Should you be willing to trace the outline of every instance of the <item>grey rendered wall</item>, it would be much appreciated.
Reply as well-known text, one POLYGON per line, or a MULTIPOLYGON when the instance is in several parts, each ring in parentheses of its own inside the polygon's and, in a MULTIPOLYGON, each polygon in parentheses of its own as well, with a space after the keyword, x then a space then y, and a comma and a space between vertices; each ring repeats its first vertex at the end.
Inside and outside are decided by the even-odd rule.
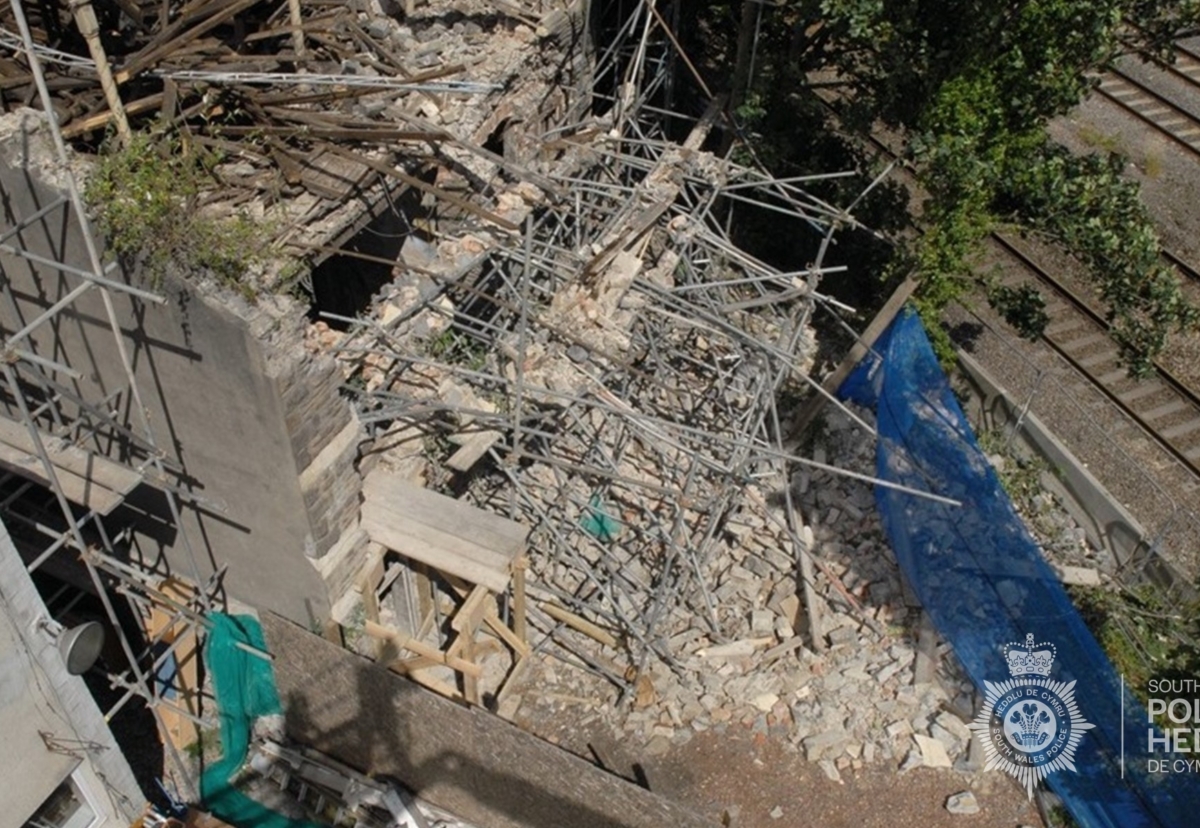
POLYGON ((93 804, 103 818, 100 827, 126 825, 140 813, 144 800, 131 771, 83 680, 68 674, 54 642, 35 628, 37 618, 46 616, 45 608, 4 526, 0 522, 0 731, 4 736, 4 748, 0 755, 0 828, 20 826, 76 767, 94 793, 93 804), (62 746, 59 751, 51 751, 42 733, 50 737, 50 743, 62 746), (98 784, 98 774, 107 784, 98 784))
MULTIPOLYGON (((338 503, 315 506, 342 511, 324 523, 311 517, 299 477, 324 442, 350 424, 350 411, 336 400, 336 378, 327 370, 313 370, 302 361, 271 357, 299 347, 299 310, 271 298, 263 308, 210 298, 182 279, 168 277, 159 290, 170 301, 163 307, 116 295, 117 314, 158 446, 185 469, 181 485, 204 499, 199 507, 185 507, 184 524, 203 578, 217 566, 229 564, 225 585, 233 596, 306 624, 327 614, 328 601, 323 583, 307 557, 327 550, 356 500, 356 491, 343 482, 338 503), (292 311, 297 317, 289 329, 286 324, 292 311)), ((126 385, 99 295, 93 291, 35 337, 36 352, 68 363, 86 376, 75 388, 86 398, 96 401, 126 385)), ((44 132, 31 113, 0 118, 0 196, 5 226, 57 198, 44 132)), ((140 530, 137 547, 150 560, 163 553, 181 574, 191 574, 182 541, 169 522, 162 494, 144 484, 129 499, 129 506, 105 524, 116 529, 133 520, 140 530)), ((51 269, 0 253, 0 266, 17 299, 15 307, 0 303, 0 326, 10 332, 58 298, 73 284, 51 269)), ((87 260, 77 227, 67 207, 60 207, 20 235, 25 247, 85 269, 87 260)), ((128 396, 121 397, 121 417, 136 427, 128 396)), ((135 281, 139 277, 117 270, 110 278, 135 281)))

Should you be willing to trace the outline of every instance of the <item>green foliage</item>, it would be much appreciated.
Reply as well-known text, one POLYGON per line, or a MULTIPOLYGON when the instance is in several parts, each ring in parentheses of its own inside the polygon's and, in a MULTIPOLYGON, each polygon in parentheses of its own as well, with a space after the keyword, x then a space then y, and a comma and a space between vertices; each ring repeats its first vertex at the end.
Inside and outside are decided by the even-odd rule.
POLYGON ((429 356, 448 364, 457 365, 473 371, 480 371, 486 366, 487 346, 481 341, 457 332, 452 327, 448 327, 426 341, 426 349, 429 356))
POLYGON ((990 303, 1022 337, 1034 341, 1041 337, 1049 321, 1049 317, 1045 309, 1045 299, 1032 285, 1023 284, 1017 287, 996 285, 989 288, 988 298, 990 303))
POLYGON ((1078 828, 1078 824, 1071 815, 1069 811, 1062 805, 1055 805, 1049 811, 1047 815, 1047 828, 1078 828))
POLYGON ((1077 608, 1118 672, 1124 675, 1126 684, 1143 703, 1147 703, 1148 680, 1176 677, 1194 678, 1200 662, 1200 648, 1196 644, 1195 609, 1174 610, 1163 601, 1161 589, 1144 586, 1134 590, 1124 589, 1070 587, 1069 591, 1077 608))
POLYGON ((183 750, 186 755, 194 760, 209 759, 221 756, 221 734, 219 728, 201 728, 198 732, 196 740, 185 746, 183 750))
MULTIPOLYGON (((930 197, 921 220, 929 230, 915 244, 913 261, 922 281, 918 304, 932 332, 945 305, 971 287, 971 254, 1000 217, 1036 228, 1064 245, 1088 266, 1108 311, 1112 332, 1132 373, 1148 373, 1171 332, 1197 325, 1197 309, 1187 303, 1172 273, 1158 262, 1158 240, 1135 185, 1120 176, 1122 162, 1114 156, 1075 157, 1046 141, 1044 125, 1079 102, 1093 84, 1090 74, 1130 47, 1158 48, 1169 33, 1195 27, 1200 18, 1200 0, 1176 4, 1148 0, 1021 0, 1007 4, 980 2, 946 3, 884 3, 877 0, 827 0, 792 4, 799 13, 821 21, 824 32, 810 39, 809 57, 830 64, 851 80, 857 110, 909 134, 909 151, 930 197)), ((1044 311, 1030 292, 993 292, 993 301, 1025 337, 1044 328, 1044 311)))
POLYGON ((1034 503, 1034 497, 1044 492, 1041 480, 1042 474, 1050 469, 1047 463, 1039 457, 1012 450, 1012 441, 1003 432, 991 430, 979 433, 978 440, 981 450, 988 455, 997 455, 1003 458, 1003 462, 996 472, 1001 484, 1012 501, 1016 504, 1028 515, 1036 515, 1037 509, 1034 503))
MULTIPOLYGON (((857 220, 890 236, 895 247, 848 244, 836 253, 851 270, 881 274, 889 284, 911 272, 922 282, 915 300, 940 356, 949 359, 953 348, 938 324, 944 307, 979 283, 972 266, 981 242, 1001 222, 1036 231, 1067 249, 1087 266, 1130 371, 1145 374, 1173 331, 1197 325, 1197 315, 1157 256, 1157 238, 1134 185, 1122 179, 1113 141, 1093 135, 1094 156, 1076 159, 1047 140, 1045 124, 1075 106, 1089 91, 1097 73, 1118 56, 1135 49, 1168 54, 1173 37, 1200 30, 1200 0, 953 0, 788 0, 763 13, 752 88, 736 111, 751 148, 735 147, 735 158, 757 158, 779 176, 855 168, 867 176, 878 169, 845 138, 887 127, 892 137, 907 141, 906 160, 929 195, 914 220, 925 232, 910 233, 908 196, 882 187, 856 208, 857 220), (838 93, 837 116, 827 112, 810 80, 816 73, 838 93), (861 248, 871 256, 851 260, 861 248)), ((742 3, 709 1, 683 26, 688 50, 698 54, 710 86, 729 88, 733 53, 748 19, 742 3)), ((738 208, 734 228, 738 242, 767 261, 793 263, 810 255, 773 216, 738 208)), ((1025 337, 1039 331, 1044 312, 1031 292, 993 292, 992 299, 1025 337)), ((849 279, 838 280, 839 298, 867 311, 884 292, 849 279)), ((848 203, 862 179, 844 178, 812 185, 830 203, 848 203)))
POLYGON ((153 135, 142 131, 134 135, 128 146, 107 145, 89 178, 84 195, 110 248, 119 256, 140 260, 153 287, 159 286, 168 267, 175 266, 186 272, 207 271, 222 283, 240 290, 247 299, 253 299, 253 289, 245 279, 249 266, 259 260, 265 245, 265 229, 242 214, 224 221, 206 217, 197 208, 197 202, 212 168, 222 159, 215 154, 184 150, 176 135, 153 135))
POLYGON ((1185 298, 1174 271, 1160 262, 1159 240, 1152 220, 1139 197, 1137 185, 1121 175, 1123 160, 1118 156, 1073 156, 1060 147, 1045 145, 1023 164, 1013 164, 998 193, 998 206, 1008 208, 1013 216, 1058 238, 1090 267, 1100 298, 1106 303, 1114 340, 1118 343, 1132 374, 1148 374, 1172 331, 1194 328, 1200 320, 1200 311, 1185 298))

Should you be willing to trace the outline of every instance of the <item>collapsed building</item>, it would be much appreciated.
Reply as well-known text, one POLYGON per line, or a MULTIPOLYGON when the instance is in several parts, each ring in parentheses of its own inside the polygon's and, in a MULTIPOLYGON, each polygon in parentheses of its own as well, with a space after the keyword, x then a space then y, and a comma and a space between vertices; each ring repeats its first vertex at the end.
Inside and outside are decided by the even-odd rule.
MULTIPOLYGON (((830 204, 810 192, 818 176, 781 178, 730 158, 722 96, 682 100, 676 74, 690 71, 669 23, 682 4, 443 0, 405 4, 289 2, 131 3, 11 6, 3 37, 3 269, 3 520, 25 570, 46 597, 95 610, 115 641, 104 655, 103 717, 143 703, 159 727, 178 797, 195 800, 186 753, 216 716, 197 661, 212 611, 233 602, 326 634, 447 697, 495 710, 534 651, 551 653, 636 696, 651 665, 685 672, 696 651, 823 644, 818 581, 857 606, 834 572, 810 555, 814 533, 792 501, 794 468, 839 472, 797 451, 786 400, 828 392, 810 377, 817 351, 811 314, 850 311, 820 289, 838 232, 861 231, 848 205, 830 204), (263 257, 235 282, 202 267, 187 273, 177 260, 152 277, 144 260, 106 255, 80 195, 91 161, 66 144, 94 148, 105 129, 126 143, 137 127, 178 135, 193 151, 218 150, 207 184, 187 206, 216 220, 240 215, 261 227, 263 257), (784 271, 739 248, 729 229, 738 210, 775 214, 811 237, 804 265, 784 271)), ((128 819, 139 795, 125 780, 121 799, 128 819)))

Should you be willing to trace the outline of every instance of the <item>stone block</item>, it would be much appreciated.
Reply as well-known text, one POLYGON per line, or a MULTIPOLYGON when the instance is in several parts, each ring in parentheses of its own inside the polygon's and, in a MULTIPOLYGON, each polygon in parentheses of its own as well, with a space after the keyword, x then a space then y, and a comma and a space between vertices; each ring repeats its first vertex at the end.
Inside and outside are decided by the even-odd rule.
POLYGON ((979 813, 981 809, 973 792, 969 791, 964 791, 952 795, 946 800, 945 808, 949 813, 957 815, 971 815, 979 813))
POLYGON ((952 763, 943 744, 935 738, 915 733, 913 737, 916 742, 920 751, 922 762, 926 767, 937 768, 952 768, 952 763))

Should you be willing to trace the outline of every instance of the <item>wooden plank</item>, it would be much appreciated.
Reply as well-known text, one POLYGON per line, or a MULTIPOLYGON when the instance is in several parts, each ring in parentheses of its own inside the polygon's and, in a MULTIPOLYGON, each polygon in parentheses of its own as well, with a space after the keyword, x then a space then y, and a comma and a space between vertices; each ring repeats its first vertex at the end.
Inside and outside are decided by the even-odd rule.
POLYGON ((478 508, 464 502, 413 484, 401 477, 378 468, 366 476, 364 491, 405 500, 423 516, 428 516, 425 522, 447 527, 447 531, 465 539, 476 540, 506 558, 506 563, 515 558, 524 548, 529 528, 521 524, 478 508), (445 519, 451 519, 447 525, 440 522, 445 519))
MULTIPOLYGON (((142 482, 141 474, 100 455, 91 453, 74 445, 55 450, 50 447, 58 440, 48 435, 43 435, 42 440, 55 467, 68 471, 80 477, 89 479, 98 485, 122 495, 126 494, 142 482)), ((0 417, 0 442, 36 457, 36 448, 26 426, 6 417, 0 417)))
POLYGON ((513 649, 519 657, 527 656, 531 651, 529 645, 506 626, 493 608, 489 608, 483 620, 492 631, 513 649))
POLYGON ((348 149, 334 146, 330 147, 331 151, 353 157, 362 163, 386 175, 393 177, 402 182, 423 192, 429 193, 446 202, 508 230, 515 231, 521 229, 519 224, 503 218, 469 200, 456 195, 416 177, 390 164, 363 156, 348 149))
POLYGON ((512 615, 513 633, 523 642, 528 642, 527 625, 526 571, 528 564, 527 558, 523 556, 512 564, 513 598, 512 615))
MULTIPOLYGON (((375 587, 380 582, 384 565, 381 555, 374 565, 363 573, 359 586, 364 612, 364 617, 367 623, 376 623, 380 621, 378 600, 375 587)), ((376 638, 372 652, 375 658, 379 659, 382 653, 383 643, 376 638)))
MULTIPOLYGON (((461 633, 451 649, 452 652, 456 650, 461 652, 464 661, 474 664, 476 656, 476 643, 474 637, 470 632, 461 633)), ((471 704, 480 705, 481 699, 478 677, 464 672, 462 675, 463 695, 467 702, 471 704)))
POLYGON ((230 3, 213 2, 200 9, 194 18, 184 15, 171 26, 140 51, 130 57, 129 62, 115 76, 117 84, 123 84, 143 70, 160 59, 175 52, 184 46, 258 2, 258 0, 238 0, 230 3), (219 9, 213 15, 196 26, 180 33, 193 20, 214 9, 219 9))
POLYGON ((449 699, 458 700, 464 698, 455 686, 442 680, 425 674, 425 668, 418 668, 402 672, 390 664, 388 668, 400 673, 415 682, 449 699))
POLYGON ((563 608, 551 603, 541 603, 541 608, 547 615, 586 635, 601 644, 614 648, 618 648, 618 640, 612 634, 595 624, 563 608))
MULTIPOLYGON (((123 500, 120 495, 89 480, 78 476, 64 469, 55 468, 56 476, 66 498, 72 502, 92 510, 101 515, 108 515, 123 500)), ((0 466, 16 474, 50 488, 52 484, 40 460, 36 457, 6 444, 0 444, 0 466)))
POLYGON ((477 631, 488 609, 490 594, 486 587, 476 586, 451 620, 451 628, 463 634, 472 635, 477 631))
MULTIPOLYGON (((918 285, 917 280, 910 276, 901 283, 836 368, 822 383, 822 389, 832 395, 855 367, 868 352, 878 338, 901 310, 918 285)), ((806 402, 791 426, 791 441, 795 441, 828 400, 824 394, 814 393, 806 402)))
POLYGON ((364 485, 363 528, 373 540, 403 555, 476 584, 482 584, 498 594, 506 591, 510 578, 512 561, 523 552, 527 528, 459 501, 414 485, 380 468, 367 475, 364 485))
POLYGON ((100 38, 100 29, 96 13, 90 0, 77 0, 70 4, 78 29, 86 41, 110 111, 116 124, 118 136, 122 145, 126 147, 131 139, 131 132, 124 106, 113 77, 108 57, 100 38))
POLYGON ((163 82, 164 87, 163 92, 163 98, 160 109, 162 123, 170 123, 176 115, 178 102, 178 86, 172 79, 166 78, 163 82))
POLYGON ((464 472, 469 471, 503 435, 497 430, 486 430, 451 436, 450 440, 461 447, 446 461, 448 467, 457 471, 464 472))
POLYGON ((474 584, 480 584, 497 593, 505 592, 509 581, 508 562, 491 550, 456 537, 437 528, 421 522, 375 500, 369 500, 364 503, 362 511, 362 527, 371 539, 407 557, 462 578, 474 584))
POLYGON ((482 675, 482 668, 478 665, 445 653, 426 643, 419 641, 396 630, 368 620, 364 625, 364 631, 372 637, 387 641, 398 649, 405 649, 432 660, 438 664, 477 678, 482 675))
MULTIPOLYGON (((106 110, 78 121, 74 121, 66 128, 61 131, 64 138, 73 138, 106 127, 115 116, 111 111, 106 110)), ((156 108, 161 109, 164 98, 164 93, 155 93, 125 105, 124 110, 127 115, 139 114, 156 108)))
POLYGON ((328 199, 339 201, 345 200, 355 191, 365 185, 367 176, 372 172, 365 165, 353 164, 340 156, 324 152, 320 152, 301 160, 303 183, 309 191, 328 199))
MULTIPOLYGON (((153 639, 162 633, 161 640, 164 645, 170 645, 178 639, 189 639, 178 645, 174 651, 176 671, 173 687, 176 693, 174 703, 194 716, 200 716, 201 684, 198 679, 199 646, 194 631, 185 621, 173 621, 174 610, 154 602, 149 617, 144 620, 147 636, 153 639)), ((165 704, 159 708, 161 735, 164 740, 169 740, 179 750, 186 750, 197 741, 199 735, 196 723, 165 704)), ((187 603, 195 597, 195 588, 174 578, 165 580, 158 586, 162 593, 182 603, 187 603)))

